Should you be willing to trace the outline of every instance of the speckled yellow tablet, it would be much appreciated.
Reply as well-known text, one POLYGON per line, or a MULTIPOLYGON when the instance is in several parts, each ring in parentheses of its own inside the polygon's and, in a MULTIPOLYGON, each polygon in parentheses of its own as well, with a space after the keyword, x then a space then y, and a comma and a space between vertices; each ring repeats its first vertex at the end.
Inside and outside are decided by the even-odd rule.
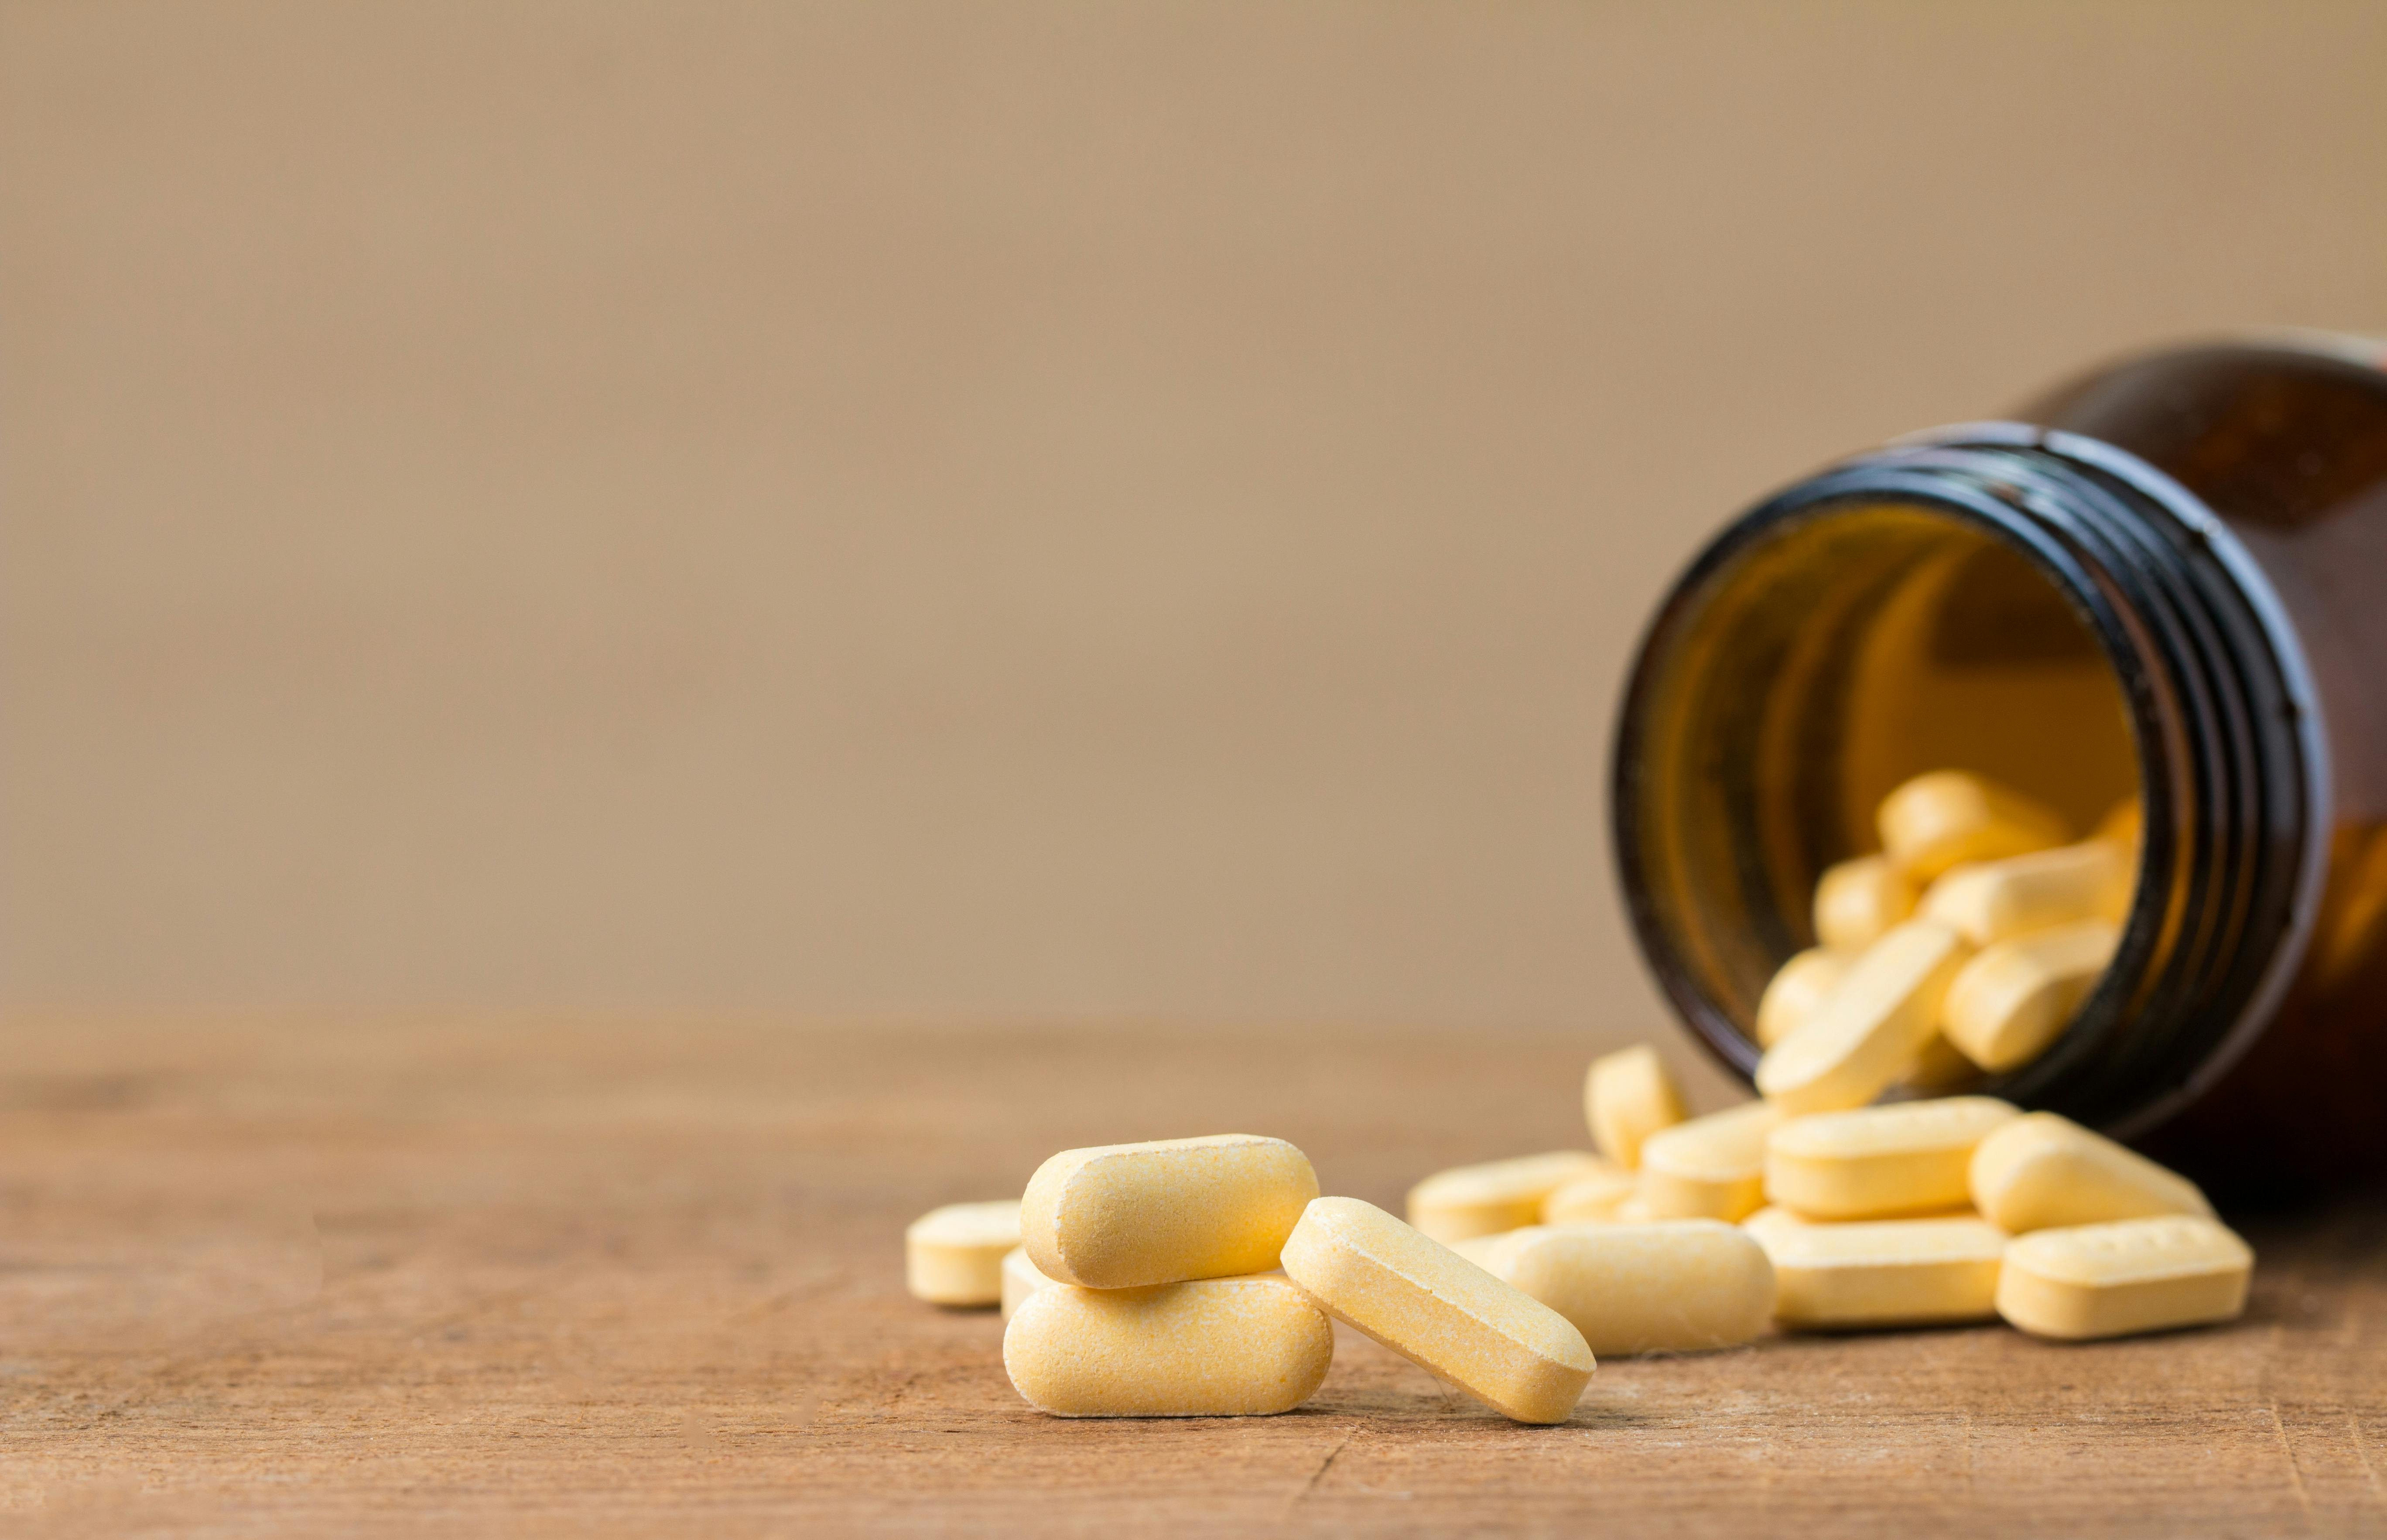
POLYGON ((1015 1199, 950 1205, 930 1211, 906 1227, 906 1287, 914 1296, 936 1304, 959 1306, 980 1306, 999 1304, 1002 1296, 1002 1261, 1004 1254, 1020 1243, 1021 1203, 1015 1199))
POLYGON ((1280 1246, 1318 1189, 1313 1168, 1300 1150, 1282 1140, 1244 1133, 1069 1150, 1051 1157, 1034 1174, 1021 1205, 1021 1243, 1039 1269, 1055 1281, 1111 1289, 1259 1272, 1276 1267, 1280 1246))
POLYGON ((1776 1318, 1787 1325, 1814 1328, 1844 1328, 1951 1322, 1992 1318, 2005 1235, 1994 1227, 1977 1218, 1919 1218, 1844 1223, 1770 1225, 1752 1232, 1773 1261, 1776 1281, 1776 1318))
POLYGON ((2015 1068, 2038 1057, 2070 1023, 2108 966, 2118 944, 2119 929, 2108 920, 2090 920, 2006 939, 1972 956, 1951 979, 1940 1011, 1941 1030, 1969 1060, 1993 1071, 2015 1068))
POLYGON ((1578 1176, 1548 1194, 1543 1201, 1539 1220, 1545 1224, 1613 1221, 1620 1207, 1637 1193, 1638 1180, 1636 1173, 1605 1164, 1601 1168, 1578 1176))
POLYGON ((1641 1146, 1651 1134, 1683 1121, 1686 1111, 1679 1090, 1653 1046, 1642 1044, 1596 1058, 1586 1073, 1585 1092, 1585 1116, 1594 1143, 1606 1157, 1627 1169, 1638 1168, 1641 1146))
POLYGON ((1765 1139, 1783 1117, 1779 1109, 1762 1102, 1753 1102, 1687 1121, 1652 1137, 1644 1146, 1640 1189, 1636 1197, 1619 1207, 1618 1218, 1740 1219, 1762 1205, 1765 1139))
POLYGON ((2039 1111, 2016 1118, 1986 1136, 1973 1155, 1968 1180, 1974 1204, 1985 1218, 2012 1233, 2170 1214, 2210 1217, 2212 1210, 2201 1191, 2191 1180, 2059 1115, 2039 1111))
POLYGON ((1761 1333, 1774 1306, 1774 1269, 1757 1241, 1736 1227, 1714 1219, 1681 1219, 1645 1224, 1535 1227, 1519 1230, 1490 1243, 1483 1265, 1497 1276, 1554 1309, 1575 1326, 1596 1356, 1704 1351, 1744 1344, 1761 1333))
POLYGON ((1332 1316, 1521 1422, 1551 1423, 1566 1420, 1597 1365, 1579 1331, 1557 1312, 1360 1199, 1329 1196, 1313 1201, 1282 1250, 1286 1274, 1332 1316))
POLYGON ((1793 1115, 1863 1106, 1909 1070, 1938 1028, 1938 1014, 1950 983, 1972 950, 1952 928, 1920 918, 1897 927, 1861 954, 1831 995, 1809 1020, 1765 1052, 1756 1071, 1756 1086, 1764 1096, 1793 1115))
POLYGON ((1408 1221, 1427 1236, 1446 1243, 1472 1236, 1498 1232, 1538 1222, 1545 1197, 1571 1180, 1609 1167, 1590 1152, 1560 1151, 1450 1168, 1430 1176, 1411 1189, 1407 1197, 1408 1221))
POLYGON ((2118 921, 2128 910, 2135 879, 2135 852, 2115 842, 2097 839, 1952 868, 1932 884, 1917 913, 1952 927, 1977 947, 1987 947, 2008 939, 2086 920, 2118 921))
POLYGON ((2063 844, 2069 835, 2062 816, 2034 799, 1986 777, 1955 769, 1920 775, 1896 788, 1876 810, 1878 828, 1885 852, 1917 881, 1926 883, 1960 863, 1997 859, 2063 844))
POLYGON ((1775 972, 1761 997, 1754 1025, 1754 1038, 1761 1047, 1770 1047, 1812 1016, 1846 973, 1857 953, 1817 946, 1795 954, 1775 972))
POLYGON ((1766 1145, 1764 1190, 1766 1200, 1813 1219, 1851 1220, 1930 1213, 1969 1202, 1969 1168, 1975 1148, 1994 1130, 2019 1116, 2018 1109, 1995 1097, 1967 1096, 1901 1103, 1789 1119, 1773 1130, 1766 1145))
POLYGON ((1864 948, 1915 912, 1919 892, 1911 877, 1887 856, 1876 854, 1838 863, 1826 869, 1817 882, 1812 907, 1812 923, 1817 940, 1825 949, 1854 950, 1864 948))
POLYGON ((2036 1231, 2010 1243, 1996 1296, 1998 1310, 2010 1323, 2035 1335, 2068 1340, 2102 1338, 2233 1319, 2243 1312, 2254 1257, 2242 1239, 2209 1218, 2176 1215, 2036 1231))
POLYGON ((1001 1315, 1007 1321, 1015 1313, 1019 1306, 1029 1295, 1052 1283, 1029 1260, 1024 1247, 1016 1247, 1003 1257, 1001 1268, 1001 1315))
POLYGON ((1020 1395, 1042 1411, 1066 1417, 1165 1417, 1269 1415, 1291 1410, 1316 1391, 1332 1363, 1332 1329, 1316 1305, 1280 1273, 1109 1290, 1051 1283, 1020 1303, 1004 1335, 1004 1366, 1020 1395))

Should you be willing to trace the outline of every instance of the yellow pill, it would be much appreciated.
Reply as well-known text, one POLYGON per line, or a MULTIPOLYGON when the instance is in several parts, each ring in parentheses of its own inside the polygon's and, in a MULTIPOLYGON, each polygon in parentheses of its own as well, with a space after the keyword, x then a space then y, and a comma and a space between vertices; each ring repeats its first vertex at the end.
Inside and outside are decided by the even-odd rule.
POLYGON ((1637 1189, 1636 1193, 1623 1201, 1612 1213, 1612 1223, 1643 1223, 1651 1222, 1660 1217, 1651 1211, 1647 1198, 1637 1189))
POLYGON ((1755 1232, 1775 1268, 1777 1319, 1793 1326, 1845 1328, 1960 1321, 1993 1317, 2001 1258, 2007 1239, 1998 1229, 1977 1218, 1936 1218, 1822 1224, 1772 1225, 1755 1232))
POLYGON ((1806 1023, 1764 1052, 1755 1077, 1759 1092, 1791 1114, 1838 1110, 1867 1105, 1913 1066, 1937 1029, 1941 998, 1972 949, 1952 928, 1920 918, 1900 925, 1860 955, 1829 998, 1806 1023))
POLYGON ((1711 1350, 1744 1344, 1761 1333, 1774 1307, 1774 1285, 1772 1265, 1756 1241, 1732 1225, 1711 1219, 1682 1219, 1642 1224, 1522 1228, 1489 1245, 1486 1269, 1560 1313, 1575 1326, 1596 1356, 1711 1350))
POLYGON ((1816 946, 1795 954, 1777 970, 1762 995, 1755 1020, 1754 1038, 1761 1047, 1771 1047, 1811 1016, 1844 976, 1857 953, 1816 946))
POLYGON ((1919 892, 1911 877, 1885 855, 1872 855, 1839 863, 1826 869, 1818 881, 1813 902, 1812 923, 1820 945, 1836 951, 1863 949, 1914 913, 1919 892))
POLYGON ((1016 1247, 1004 1256, 1001 1265, 1001 1316, 1006 1322, 1027 1297, 1053 1281, 1037 1269, 1023 1247, 1016 1247))
POLYGON ((1953 868, 1935 881, 1922 902, 1920 915, 1953 927, 1977 947, 1985 947, 2012 937, 2090 919, 2119 920, 2127 911, 2135 879, 2135 861, 2128 848, 2103 840, 2090 840, 2002 860, 1969 864, 1953 868))
POLYGON ((1950 769, 1916 776, 1893 790, 1877 808, 1876 820, 1885 852, 1917 881, 1926 883, 1960 863, 1997 859, 2064 844, 2069 833, 2061 816, 2035 800, 1985 777, 1950 769))
POLYGON ((2008 939, 1974 954, 1951 980, 1941 1006, 1940 1026, 1945 1035, 1969 1060, 1992 1072, 2015 1068, 2038 1057, 2068 1025, 2109 966, 2118 944, 2119 929, 2108 920, 2090 920, 2008 939))
POLYGON ((1999 1312, 2010 1323, 2035 1335, 2069 1340, 2103 1338, 2232 1319, 2244 1310, 2254 1257, 2242 1239, 2209 1218, 2166 1216, 2037 1231, 2009 1244, 1996 1298, 1999 1312))
POLYGON ((1942 1211, 1969 1202, 1969 1167, 1975 1148, 1990 1131, 2019 1116, 2018 1109, 1996 1098, 1971 1096, 1912 1102, 1792 1118, 1773 1130, 1766 1146, 1764 1191, 1767 1201, 1814 1219, 1854 1220, 1942 1211))
POLYGON ((1494 1247, 1516 1231, 1503 1231, 1441 1243, 1457 1255, 1480 1267, 1486 1266, 1494 1247))
POLYGON ((1322 1312, 1285 1277, 1274 1273, 1108 1290, 1051 1284, 1023 1301, 1004 1333, 1004 1364, 1015 1387, 1032 1406, 1054 1415, 1073 1417, 1250 1416, 1287 1412, 1315 1393, 1331 1365, 1333 1332, 1322 1312))
POLYGON ((976 1306, 998 1304, 1002 1297, 1002 1263, 1004 1254, 1020 1243, 1021 1203, 1017 1199, 941 1205, 910 1223, 905 1233, 907 1290, 916 1297, 943 1306, 976 1306))
POLYGON ((1318 1189, 1314 1169, 1302 1152, 1285 1141, 1244 1133, 1068 1150, 1049 1158, 1032 1177, 1022 1203, 1020 1240, 1037 1268, 1052 1280, 1096 1288, 1117 1288, 1261 1272, 1276 1267, 1282 1243, 1318 1189))
POLYGON ((2095 828, 2091 838, 2125 845, 2135 849, 2142 842, 2143 822, 2141 803, 2133 796, 2119 802, 2105 814, 2095 828))
POLYGON ((1312 1202, 1282 1250, 1285 1273, 1332 1316, 1521 1422, 1555 1423, 1567 1419, 1597 1365, 1580 1332, 1560 1315, 1374 1206, 1350 1197, 1322 1197, 1312 1202))
POLYGON ((1609 1168, 1598 1155, 1567 1150, 1451 1168, 1430 1176, 1411 1189, 1407 1199, 1408 1222, 1425 1234, 1445 1243, 1468 1237, 1502 1231, 1538 1222, 1546 1196, 1572 1179, 1609 1168))
POLYGON ((1641 1146, 1651 1134, 1683 1121, 1686 1114, 1680 1092, 1653 1047, 1644 1043, 1595 1059, 1586 1074, 1585 1092, 1585 1117, 1596 1147, 1611 1161, 1627 1169, 1638 1168, 1641 1146))
POLYGON ((1734 1222, 1762 1206, 1765 1139, 1783 1116, 1778 1108, 1759 1101, 1691 1119, 1654 1136, 1644 1145, 1640 1192, 1619 1208, 1618 1218, 1707 1218, 1734 1222))
POLYGON ((1538 1221, 1545 1224, 1613 1221, 1620 1206, 1636 1193, 1639 1185, 1636 1174, 1610 1165, 1586 1172, 1550 1193, 1543 1201, 1538 1221))
POLYGON ((1968 1180, 1974 1204, 1984 1217, 2012 1234, 2170 1214, 2211 1217, 2211 1207, 2194 1182, 2053 1112, 2037 1112, 2014 1119, 1982 1140, 1972 1159, 1968 1180))

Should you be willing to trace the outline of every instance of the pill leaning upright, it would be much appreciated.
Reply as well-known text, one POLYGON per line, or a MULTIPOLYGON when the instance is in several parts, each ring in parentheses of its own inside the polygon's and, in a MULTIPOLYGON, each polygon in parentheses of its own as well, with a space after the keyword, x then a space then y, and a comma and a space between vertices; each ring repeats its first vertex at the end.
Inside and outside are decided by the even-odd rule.
POLYGON ((1953 928, 1920 918, 1898 926, 1862 953, 1823 1005, 1804 1023, 1764 1053, 1755 1079, 1760 1092, 1787 1112, 1797 1114, 1853 1108, 1870 1103, 1913 1064, 1936 1030, 1941 1000, 1971 949, 1953 928))
POLYGON ((1067 1417, 1256 1416, 1289 1411, 1315 1392, 1332 1362, 1332 1342, 1330 1323, 1306 1295, 1280 1274, 1264 1274, 1117 1289, 1092 1289, 1056 1283, 1037 1290, 1018 1306, 1004 1335, 1004 1370, 1022 1396, 1041 1410, 1067 1417))
POLYGON ((1654 1048, 1642 1044, 1595 1059, 1586 1074, 1585 1094, 1586 1122, 1596 1145, 1610 1160, 1629 1170, 1639 1167, 1641 1147, 1652 1134, 1684 1121, 1686 1113, 1680 1092, 1654 1048))
POLYGON ((1282 1250, 1285 1273, 1330 1314, 1521 1422, 1552 1423, 1565 1420, 1597 1367, 1580 1332, 1562 1316, 1374 1206, 1348 1197, 1320 1197, 1310 1204, 1282 1250))
POLYGON ((1106 1289, 1264 1271, 1276 1267, 1279 1249, 1319 1187, 1314 1171, 1303 1152, 1281 1139, 1231 1134, 1066 1150, 1039 1167, 1021 1203, 1020 1242, 1038 1269, 1054 1281, 1106 1289))

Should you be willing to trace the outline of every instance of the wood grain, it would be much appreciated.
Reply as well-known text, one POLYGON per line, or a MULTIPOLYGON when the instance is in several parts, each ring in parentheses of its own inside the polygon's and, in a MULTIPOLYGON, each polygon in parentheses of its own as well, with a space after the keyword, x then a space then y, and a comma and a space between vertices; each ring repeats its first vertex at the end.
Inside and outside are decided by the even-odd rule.
POLYGON ((1004 1381, 994 1315, 920 1306, 900 1291, 900 1227, 934 1203, 1014 1193, 1042 1155, 1072 1143, 1239 1129, 1282 1134, 1311 1151, 1327 1188, 1385 1203, 1437 1165, 1578 1142, 1573 1087, 1589 1046, 1574 1035, 1093 1029, 807 1030, 764 1025, 659 1028, 506 1025, 18 1029, 0 1100, 0 1528, 13 1534, 1157 1533, 1325 1532, 1723 1534, 1822 1529, 1858 1534, 2387 1534, 2387 1334, 2381 1204, 2370 1196, 2245 1224, 2262 1257, 2249 1318, 2228 1329, 2079 1348, 2040 1344, 2000 1328, 1772 1340, 1717 1357, 1604 1364, 1572 1421, 1555 1430, 1515 1427, 1347 1333, 1323 1392, 1295 1415, 1248 1421, 1062 1422, 1029 1412, 1004 1381))

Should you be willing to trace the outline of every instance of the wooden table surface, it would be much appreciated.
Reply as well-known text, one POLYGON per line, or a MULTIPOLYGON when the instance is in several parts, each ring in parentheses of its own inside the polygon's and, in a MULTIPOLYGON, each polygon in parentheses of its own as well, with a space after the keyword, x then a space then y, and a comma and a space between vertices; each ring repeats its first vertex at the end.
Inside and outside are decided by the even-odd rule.
POLYGON ((925 1307, 901 1292, 901 1227, 933 1204, 1015 1193, 1042 1156, 1069 1144, 1234 1130, 1282 1134, 1311 1152, 1326 1188, 1391 1205, 1418 1175, 1458 1161, 1578 1142, 1579 1035, 1335 1030, 564 1028, 523 1025, 15 1029, 0 1095, 0 1529, 13 1534, 1150 1533, 1348 1532, 1673 1534, 2270 1534, 2387 1533, 2387 1231, 2376 1196, 2243 1224, 2261 1256, 2249 1316, 2230 1328, 2099 1345, 2049 1346, 1999 1328, 1769 1340, 1714 1357, 1604 1363, 1570 1424, 1514 1426, 1348 1332, 1320 1395, 1295 1414, 1269 1420, 1064 1422, 1029 1411, 1004 1379, 996 1316, 925 1307))

